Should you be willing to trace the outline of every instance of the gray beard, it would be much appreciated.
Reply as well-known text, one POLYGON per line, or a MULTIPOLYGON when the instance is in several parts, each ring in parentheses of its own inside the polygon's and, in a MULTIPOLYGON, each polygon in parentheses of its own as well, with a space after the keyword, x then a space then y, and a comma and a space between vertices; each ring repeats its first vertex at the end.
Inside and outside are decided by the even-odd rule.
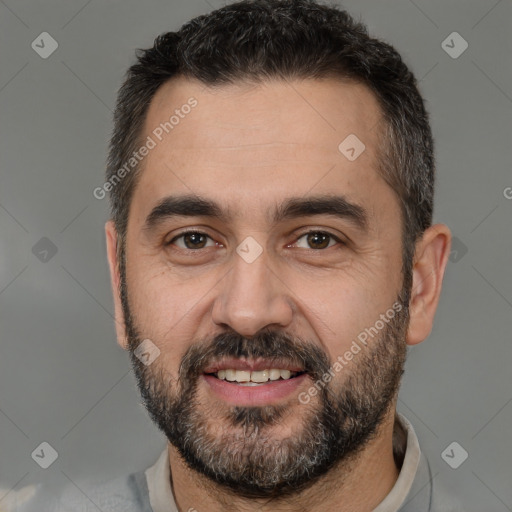
POLYGON ((221 408, 210 401, 206 404, 197 394, 197 384, 203 370, 213 357, 278 357, 302 364, 311 378, 310 386, 328 372, 330 365, 329 357, 315 344, 277 332, 262 332, 248 340, 235 332, 223 333, 210 340, 192 345, 184 355, 177 379, 160 366, 158 357, 149 367, 142 364, 133 352, 144 338, 137 330, 128 306, 126 288, 122 296, 131 360, 143 404, 152 420, 177 450, 186 464, 193 470, 205 476, 213 483, 238 496, 253 499, 271 499, 299 493, 311 486, 334 467, 349 463, 375 436, 398 392, 406 355, 405 335, 408 322, 408 308, 399 298, 402 308, 341 372, 343 383, 335 385, 336 378, 327 383, 308 404, 255 407, 228 406, 221 408), (295 417, 294 435, 283 439, 272 434, 272 428, 291 412, 295 417))

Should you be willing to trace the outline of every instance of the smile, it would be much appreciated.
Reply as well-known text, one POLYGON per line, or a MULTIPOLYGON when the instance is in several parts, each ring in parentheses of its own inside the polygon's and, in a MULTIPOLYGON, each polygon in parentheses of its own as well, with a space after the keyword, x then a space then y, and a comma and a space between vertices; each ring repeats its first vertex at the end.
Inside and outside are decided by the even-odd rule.
POLYGON ((287 380, 295 377, 305 372, 293 372, 287 369, 274 369, 269 369, 254 371, 230 369, 220 370, 213 374, 217 379, 237 383, 243 386, 256 386, 273 381, 287 380))

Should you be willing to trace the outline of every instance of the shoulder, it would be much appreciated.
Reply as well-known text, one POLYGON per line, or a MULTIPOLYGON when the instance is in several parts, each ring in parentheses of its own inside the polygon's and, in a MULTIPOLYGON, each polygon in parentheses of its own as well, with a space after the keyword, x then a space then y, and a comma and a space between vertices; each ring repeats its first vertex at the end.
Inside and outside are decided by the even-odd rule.
POLYGON ((71 482, 63 488, 57 496, 42 488, 22 510, 26 512, 39 512, 43 509, 48 512, 96 512, 100 511, 105 512, 152 512, 149 500, 148 488, 144 471, 139 471, 128 475, 112 478, 100 483, 93 483, 88 479, 83 481, 71 482))

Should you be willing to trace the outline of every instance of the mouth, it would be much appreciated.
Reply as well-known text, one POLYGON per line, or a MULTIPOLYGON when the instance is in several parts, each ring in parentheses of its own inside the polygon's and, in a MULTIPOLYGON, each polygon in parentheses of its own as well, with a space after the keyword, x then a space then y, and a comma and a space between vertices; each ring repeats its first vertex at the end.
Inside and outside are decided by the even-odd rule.
POLYGON ((258 359, 260 360, 230 359, 210 365, 203 373, 204 379, 215 396, 232 405, 260 406, 276 403, 296 392, 307 377, 307 372, 298 365, 285 361, 258 359))
POLYGON ((304 371, 291 371, 288 369, 283 369, 275 368, 251 371, 247 370, 239 370, 232 368, 227 368, 211 373, 205 373, 220 380, 224 380, 236 384, 243 386, 259 386, 271 382, 287 380, 295 378, 305 373, 304 371))

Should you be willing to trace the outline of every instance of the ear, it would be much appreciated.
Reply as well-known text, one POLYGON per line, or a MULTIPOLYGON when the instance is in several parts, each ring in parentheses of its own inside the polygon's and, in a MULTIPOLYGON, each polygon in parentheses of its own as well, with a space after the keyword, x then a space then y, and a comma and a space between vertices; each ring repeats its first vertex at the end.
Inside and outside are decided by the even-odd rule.
POLYGON ((111 285, 114 301, 116 329, 117 342, 124 350, 128 350, 128 345, 125 326, 125 322, 120 295, 120 277, 118 255, 118 241, 117 232, 113 220, 109 220, 105 225, 106 242, 108 262, 109 264, 111 280, 111 285))
POLYGON ((413 266, 413 279, 410 303, 410 320, 406 340, 409 345, 415 345, 426 339, 430 334, 442 287, 442 282, 445 270, 450 253, 452 233, 445 224, 436 224, 425 230, 421 240, 417 242, 413 266))

